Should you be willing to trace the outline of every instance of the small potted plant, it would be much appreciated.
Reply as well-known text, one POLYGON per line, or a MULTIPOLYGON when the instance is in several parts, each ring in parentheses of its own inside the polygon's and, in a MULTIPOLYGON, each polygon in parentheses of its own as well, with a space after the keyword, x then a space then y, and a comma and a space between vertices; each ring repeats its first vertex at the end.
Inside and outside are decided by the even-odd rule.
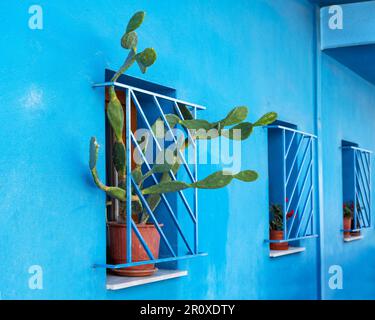
MULTIPOLYGON (((192 138, 186 137, 185 142, 169 156, 169 160, 153 164, 150 170, 139 160, 131 172, 132 177, 141 192, 141 197, 132 187, 131 194, 131 209, 132 219, 155 259, 158 259, 160 240, 160 235, 154 223, 149 223, 149 209, 154 213, 161 201, 161 193, 175 192, 189 188, 208 189, 216 189, 225 187, 234 180, 249 182, 255 181, 259 176, 255 171, 247 170, 235 173, 224 171, 215 172, 204 179, 191 183, 173 180, 171 171, 175 177, 181 166, 180 154, 184 154, 186 148, 190 146, 192 138), (160 176, 159 183, 144 188, 144 182, 156 173, 160 176), (148 206, 144 207, 144 200, 148 206)), ((127 222, 126 211, 127 194, 126 185, 126 150, 123 138, 124 134, 124 111, 113 86, 109 86, 109 100, 106 110, 108 121, 113 131, 115 139, 112 152, 113 156, 112 160, 118 176, 118 186, 106 186, 99 178, 96 166, 98 156, 99 146, 95 137, 91 138, 90 145, 90 170, 95 184, 111 198, 119 201, 119 216, 117 221, 108 222, 109 242, 109 259, 112 264, 125 264, 127 255, 126 248, 127 222)), ((171 130, 178 125, 190 131, 193 140, 212 139, 222 136, 232 140, 243 141, 251 135, 253 128, 268 125, 276 120, 277 114, 273 112, 267 113, 254 123, 246 122, 248 107, 237 107, 230 111, 224 119, 214 122, 201 119, 195 119, 187 107, 180 105, 180 110, 183 115, 183 119, 175 114, 167 114, 164 119, 158 118, 152 127, 155 136, 156 125, 162 125, 166 130, 165 118, 171 130), (204 132, 212 132, 206 136, 204 132), (217 135, 212 135, 213 131, 217 135)), ((112 83, 136 62, 143 73, 156 61, 155 49, 149 48, 140 53, 136 53, 138 38, 135 30, 142 24, 145 12, 138 12, 130 20, 121 41, 122 47, 130 51, 123 65, 113 78, 112 83)), ((149 264, 111 270, 117 274, 123 276, 143 276, 152 275, 156 270, 154 264, 149 264)), ((147 261, 149 257, 136 235, 132 232, 131 258, 132 262, 147 261)), ((158 155, 162 159, 166 159, 166 150, 162 150, 158 155)), ((142 141, 144 155, 148 145, 147 141, 142 141)))
POLYGON ((344 230, 344 238, 350 238, 351 234, 350 230, 352 229, 353 212, 354 206, 353 202, 347 202, 343 204, 343 214, 344 220, 343 218, 344 230))
MULTIPOLYGON (((279 204, 272 204, 270 208, 270 225, 269 223, 270 231, 270 240, 284 240, 284 225, 283 220, 284 222, 283 215, 284 217, 282 206, 279 204)), ((289 246, 288 242, 270 242, 270 250, 288 250, 289 246)), ((287 213, 286 219, 289 220, 294 214, 294 209, 287 213)))

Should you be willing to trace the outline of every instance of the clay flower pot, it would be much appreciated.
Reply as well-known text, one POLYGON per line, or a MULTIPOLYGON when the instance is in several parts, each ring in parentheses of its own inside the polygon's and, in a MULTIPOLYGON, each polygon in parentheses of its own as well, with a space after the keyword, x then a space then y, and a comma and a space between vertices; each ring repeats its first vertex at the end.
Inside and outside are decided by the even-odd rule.
MULTIPOLYGON (((270 249, 273 250, 287 250, 289 249, 289 245, 288 242, 284 242, 280 243, 270 243, 270 249)), ((270 240, 283 240, 283 231, 270 230, 270 240)))
MULTIPOLYGON (((112 264, 125 264, 126 262, 127 249, 126 251, 127 244, 126 237, 127 227, 125 224, 121 224, 114 222, 108 222, 109 238, 109 259, 112 264)), ((153 224, 147 224, 143 225, 136 225, 141 235, 148 246, 155 259, 158 259, 160 242, 160 235, 156 228, 153 224)), ((154 264, 146 264, 148 265, 143 265, 111 270, 114 274, 122 276, 140 277, 153 275, 157 270, 154 264)), ((132 262, 146 261, 150 259, 141 242, 133 231, 132 234, 132 262)))
MULTIPOLYGON (((352 219, 347 217, 344 217, 344 230, 349 230, 351 229, 351 225, 352 219)), ((351 233, 350 231, 344 231, 344 238, 348 238, 350 237, 351 233)))

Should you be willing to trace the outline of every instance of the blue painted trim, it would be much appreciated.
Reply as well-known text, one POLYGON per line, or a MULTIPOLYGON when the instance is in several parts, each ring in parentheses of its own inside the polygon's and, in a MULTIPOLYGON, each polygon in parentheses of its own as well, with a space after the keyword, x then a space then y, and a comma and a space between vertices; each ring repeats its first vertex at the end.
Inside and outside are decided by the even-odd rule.
POLYGON ((199 257, 206 256, 209 254, 205 253, 197 253, 199 254, 181 256, 177 257, 166 258, 158 259, 151 261, 143 261, 128 263, 115 265, 109 264, 94 264, 92 267, 97 268, 118 269, 128 267, 144 265, 158 263, 163 263, 181 260, 184 260, 199 257))
MULTIPOLYGON (((323 143, 320 138, 317 141, 317 149, 314 157, 317 163, 317 169, 315 173, 315 177, 318 185, 316 197, 318 205, 317 211, 318 211, 316 224, 318 228, 319 237, 317 255, 317 264, 318 294, 317 298, 321 300, 325 300, 326 294, 326 274, 325 247, 324 218, 324 186, 322 176, 323 178, 323 143)), ((314 122, 315 132, 318 136, 322 136, 322 126, 321 122, 322 114, 322 71, 321 32, 322 34, 321 27, 320 9, 317 5, 315 8, 315 17, 314 36, 315 40, 314 57, 315 69, 314 80, 314 105, 315 109, 314 122)))
POLYGON ((320 236, 317 234, 313 234, 315 235, 311 235, 303 237, 299 237, 283 240, 275 240, 265 239, 265 242, 272 243, 280 243, 291 242, 303 240, 308 239, 314 238, 318 238, 320 236))
MULTIPOLYGON (((131 199, 132 195, 131 180, 131 133, 131 100, 130 91, 129 88, 126 92, 126 136, 125 147, 126 145, 126 197, 127 195, 126 202, 126 222, 127 226, 132 226, 132 214, 131 210, 132 206, 131 199)), ((128 263, 132 262, 132 228, 128 227, 126 236, 127 244, 127 261, 128 263)))
POLYGON ((138 92, 146 94, 164 99, 174 102, 179 103, 191 108, 192 109, 194 108, 198 110, 206 110, 206 107, 196 104, 181 100, 153 92, 134 87, 117 82, 105 82, 101 83, 97 83, 93 84, 93 87, 103 87, 114 86, 119 88, 128 89, 138 92))
POLYGON ((316 135, 302 131, 298 130, 288 127, 280 125, 267 125, 269 126, 265 126, 265 128, 270 129, 280 129, 293 132, 296 133, 306 136, 308 136, 317 139, 317 135, 316 135))

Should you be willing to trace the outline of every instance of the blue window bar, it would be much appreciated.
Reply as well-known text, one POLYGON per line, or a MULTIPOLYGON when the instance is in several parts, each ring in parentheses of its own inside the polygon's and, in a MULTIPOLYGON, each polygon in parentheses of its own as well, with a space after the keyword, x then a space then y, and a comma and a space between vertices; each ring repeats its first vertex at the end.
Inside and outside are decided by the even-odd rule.
POLYGON ((353 203, 353 213, 352 230, 341 230, 347 232, 354 232, 371 227, 371 159, 372 151, 364 149, 358 147, 358 145, 343 141, 342 144, 342 161, 343 183, 343 199, 344 203, 353 203))
POLYGON ((314 164, 314 147, 317 136, 299 130, 294 126, 280 122, 266 127, 268 131, 269 200, 270 204, 279 204, 283 210, 283 240, 274 240, 266 239, 267 242, 278 243, 298 241, 309 238, 314 238, 319 236, 315 233, 314 220, 315 209, 314 196, 315 175, 314 164))
MULTIPOLYGON (((198 189, 180 191, 173 194, 161 194, 161 202, 157 209, 153 212, 148 204, 147 200, 134 180, 131 173, 132 167, 132 149, 136 149, 143 160, 144 172, 149 171, 152 167, 142 149, 132 128, 132 113, 136 111, 137 129, 143 128, 149 130, 151 140, 155 148, 155 153, 162 151, 160 138, 156 137, 151 128, 156 119, 160 119, 164 122, 166 133, 172 137, 172 144, 177 144, 177 140, 166 118, 166 114, 173 113, 184 119, 181 106, 187 107, 195 119, 198 111, 206 109, 202 106, 177 99, 172 95, 162 94, 163 90, 157 90, 161 86, 123 75, 118 82, 108 82, 93 84, 93 88, 114 86, 116 90, 125 91, 125 130, 126 158, 126 192, 127 196, 126 211, 126 225, 132 227, 126 229, 126 263, 120 264, 97 263, 93 266, 111 269, 115 269, 150 264, 173 263, 177 261, 194 257, 208 255, 199 251, 198 238, 199 219, 198 214, 198 189), (161 238, 159 259, 156 259, 138 229, 131 212, 131 200, 132 190, 137 195, 150 217, 150 221, 156 228, 161 238), (135 234, 150 259, 142 261, 132 261, 132 231, 135 234), (125 84, 121 79, 135 79, 135 81, 125 84), (135 87, 136 83, 146 84, 143 88, 135 87), (191 194, 185 194, 191 190, 191 194), (154 85, 156 90, 152 91, 154 85), (190 225, 186 226, 188 221, 190 225)), ((189 180, 195 183, 198 179, 197 154, 197 144, 189 132, 180 127, 187 134, 194 152, 194 164, 188 163, 183 153, 179 151, 180 158, 185 169, 184 174, 180 169, 178 175, 185 174, 189 180)), ((160 175, 152 173, 147 184, 151 185, 159 183, 160 175)), ((170 170, 169 174, 173 180, 177 180, 176 175, 170 170)))

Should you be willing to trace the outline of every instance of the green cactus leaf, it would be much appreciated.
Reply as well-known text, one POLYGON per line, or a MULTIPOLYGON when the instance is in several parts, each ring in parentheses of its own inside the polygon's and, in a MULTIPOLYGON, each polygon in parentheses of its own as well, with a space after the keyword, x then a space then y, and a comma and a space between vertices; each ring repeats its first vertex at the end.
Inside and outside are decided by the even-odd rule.
POLYGON ((252 182, 258 179, 258 173, 254 171, 250 170, 244 170, 246 171, 242 171, 237 174, 234 175, 234 178, 244 182, 252 182))
POLYGON ((164 126, 164 121, 160 118, 158 118, 151 127, 152 131, 157 138, 164 138, 165 133, 164 126), (160 129, 162 128, 163 130, 160 129), (158 127, 158 131, 157 129, 158 127))
POLYGON ((113 198, 117 199, 121 201, 125 201, 126 197, 126 195, 125 190, 115 187, 109 187, 103 184, 100 180, 97 173, 96 164, 98 155, 99 147, 98 143, 96 141, 95 137, 92 137, 90 141, 90 162, 89 164, 91 173, 94 181, 97 186, 97 187, 106 192, 107 195, 113 198))
POLYGON ((121 46, 126 49, 134 49, 137 47, 138 41, 138 37, 136 32, 133 31, 129 33, 125 33, 121 39, 121 46))
POLYGON ((135 56, 135 58, 139 66, 142 73, 146 73, 148 67, 149 67, 156 61, 157 57, 157 55, 154 49, 152 48, 148 48, 143 51, 135 56))
POLYGON ((223 127, 237 124, 243 121, 247 118, 248 114, 248 108, 245 106, 241 106, 233 109, 229 112, 225 119, 219 121, 221 127, 223 127))
POLYGON ((139 185, 142 180, 142 175, 143 177, 142 171, 140 166, 137 166, 132 172, 132 176, 136 184, 139 185))
POLYGON ((117 97, 117 96, 113 89, 111 87, 110 92, 110 100, 107 107, 107 116, 112 128, 114 131, 116 138, 117 141, 122 141, 122 136, 124 124, 124 114, 123 109, 121 103, 117 97), (111 88, 113 91, 113 93, 111 93, 111 88))
POLYGON ((190 187, 190 185, 184 182, 178 181, 169 181, 167 182, 162 182, 158 184, 145 189, 141 192, 145 195, 148 195, 165 193, 181 191, 190 187))
POLYGON ((210 175, 204 179, 196 182, 190 186, 201 189, 216 189, 221 188, 226 186, 233 180, 233 176, 231 173, 224 171, 219 171, 210 175))
POLYGON ((140 201, 132 201, 131 204, 132 210, 132 214, 135 215, 135 214, 137 215, 142 212, 143 208, 142 202, 140 201))
POLYGON ((140 12, 135 13, 129 21, 126 29, 126 33, 129 33, 135 30, 140 27, 143 22, 145 17, 145 13, 144 11, 140 11, 140 12))
POLYGON ((246 140, 251 134, 253 130, 253 126, 251 123, 247 122, 243 122, 235 126, 230 129, 224 129, 221 131, 221 135, 229 139, 243 141, 241 140, 246 140))
POLYGON ((126 161, 126 153, 125 146, 123 142, 116 142, 113 146, 113 162, 116 170, 120 176, 124 176, 125 175, 126 161))
POLYGON ((106 187, 104 191, 105 191, 107 195, 120 201, 125 202, 126 200, 126 194, 125 190, 122 189, 117 187, 106 187))
POLYGON ((143 182, 149 177, 153 174, 158 173, 167 173, 172 170, 177 162, 177 158, 173 155, 173 159, 167 159, 166 154, 162 152, 161 157, 165 156, 164 157, 164 159, 158 159, 158 163, 154 164, 151 170, 150 170, 141 178, 141 182, 143 182))
MULTIPOLYGON (((183 104, 180 104, 179 102, 178 106, 181 113, 183 117, 183 120, 193 120, 194 118, 193 114, 191 112, 187 106, 183 104)), ((175 108, 177 108, 176 105, 175 108)))
POLYGON ((212 124, 209 122, 205 120, 195 119, 191 120, 182 120, 181 119, 180 124, 188 129, 193 130, 198 130, 202 129, 207 131, 211 129, 212 128, 212 124))
POLYGON ((170 127, 173 128, 182 120, 176 115, 174 114, 168 114, 165 116, 167 120, 170 127))
POLYGON ((96 166, 98 156, 98 152, 99 146, 97 142, 95 137, 92 137, 90 141, 90 147, 89 152, 90 156, 89 163, 90 170, 93 170, 96 166))
POLYGON ((278 114, 274 112, 269 112, 261 117, 258 121, 254 123, 254 126, 265 126, 270 124, 277 120, 278 114))
POLYGON ((214 128, 209 130, 208 131, 204 130, 203 131, 199 130, 194 133, 194 135, 195 139, 200 140, 212 140, 218 138, 220 135, 220 131, 214 128))

